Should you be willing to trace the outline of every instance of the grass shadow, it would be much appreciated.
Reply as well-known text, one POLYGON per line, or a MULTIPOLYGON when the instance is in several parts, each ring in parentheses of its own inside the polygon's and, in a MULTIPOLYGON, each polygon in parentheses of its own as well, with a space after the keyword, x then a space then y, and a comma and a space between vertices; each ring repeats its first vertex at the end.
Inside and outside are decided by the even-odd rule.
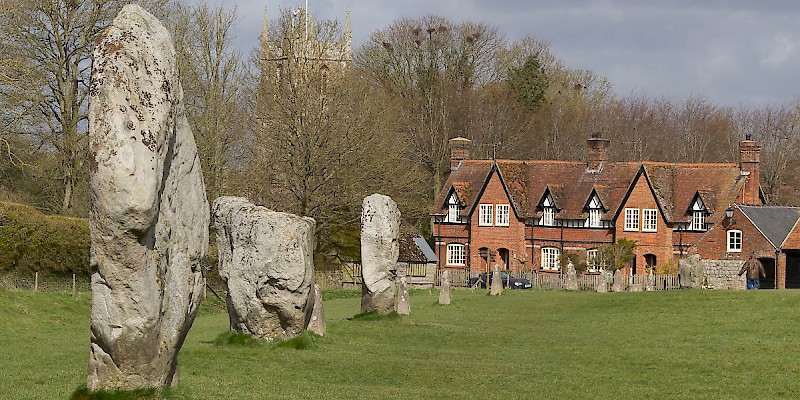
POLYGON ((70 400, 185 400, 192 398, 182 391, 168 388, 157 389, 155 388, 131 390, 101 391, 90 392, 86 387, 80 387, 74 391, 70 397, 70 400))
POLYGON ((380 313, 376 311, 370 311, 370 312, 358 314, 351 317, 347 320, 356 321, 397 321, 402 317, 396 312, 384 313, 380 313))
POLYGON ((313 349, 317 347, 317 341, 320 337, 320 336, 308 331, 304 331, 301 335, 294 338, 282 341, 276 341, 274 346, 277 348, 283 348, 299 350, 306 350, 313 349))
POLYGON ((263 346, 268 342, 265 340, 248 334, 233 332, 226 332, 219 335, 212 341, 210 343, 216 346, 226 346, 249 347, 258 347, 263 346))

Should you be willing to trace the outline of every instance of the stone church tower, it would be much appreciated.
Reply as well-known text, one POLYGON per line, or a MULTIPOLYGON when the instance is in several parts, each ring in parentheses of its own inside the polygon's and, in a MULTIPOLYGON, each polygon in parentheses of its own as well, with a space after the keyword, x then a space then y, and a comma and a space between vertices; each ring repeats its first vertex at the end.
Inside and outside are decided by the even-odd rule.
POLYGON ((270 24, 265 7, 264 22, 260 38, 262 61, 262 67, 267 76, 274 74, 277 83, 291 74, 297 80, 297 71, 302 71, 301 76, 307 78, 318 76, 326 80, 348 69, 352 61, 352 41, 349 8, 346 13, 345 26, 343 32, 335 21, 325 21, 318 25, 313 16, 306 8, 300 8, 283 13, 278 19, 270 24))

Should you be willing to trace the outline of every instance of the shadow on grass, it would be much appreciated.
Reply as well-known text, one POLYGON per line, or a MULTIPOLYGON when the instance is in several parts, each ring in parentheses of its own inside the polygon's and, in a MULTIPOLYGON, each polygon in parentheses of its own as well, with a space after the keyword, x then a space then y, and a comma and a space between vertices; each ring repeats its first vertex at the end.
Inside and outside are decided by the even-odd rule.
POLYGON ((189 395, 181 391, 167 388, 159 389, 152 388, 150 389, 142 389, 127 391, 122 390, 116 391, 103 391, 89 392, 86 387, 79 388, 71 395, 70 400, 187 400, 191 398, 189 395))
POLYGON ((401 316, 395 312, 385 313, 387 314, 380 313, 376 311, 370 311, 370 312, 358 314, 347 319, 353 321, 395 321, 400 320, 401 316))

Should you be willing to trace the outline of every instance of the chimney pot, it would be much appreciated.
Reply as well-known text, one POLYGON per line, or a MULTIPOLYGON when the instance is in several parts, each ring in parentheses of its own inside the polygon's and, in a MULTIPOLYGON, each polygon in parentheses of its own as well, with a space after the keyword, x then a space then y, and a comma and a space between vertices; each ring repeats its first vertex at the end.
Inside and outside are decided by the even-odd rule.
POLYGON ((760 194, 760 155, 762 147, 761 143, 756 141, 751 141, 751 134, 745 134, 745 140, 740 141, 740 171, 745 180, 743 191, 740 201, 744 204, 751 205, 758 205, 762 204, 760 194))
POLYGON ((469 159, 469 153, 471 145, 471 140, 461 137, 455 137, 457 138, 450 139, 448 143, 450 151, 450 167, 451 171, 458 170, 462 160, 469 159))

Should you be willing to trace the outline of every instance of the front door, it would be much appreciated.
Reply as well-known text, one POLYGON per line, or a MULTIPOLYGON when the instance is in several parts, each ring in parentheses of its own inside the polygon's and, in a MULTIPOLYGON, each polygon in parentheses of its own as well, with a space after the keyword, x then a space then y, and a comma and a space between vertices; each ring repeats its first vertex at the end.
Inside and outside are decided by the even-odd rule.
POLYGON ((775 260, 771 258, 758 258, 764 268, 766 277, 759 277, 759 289, 776 289, 775 260))

